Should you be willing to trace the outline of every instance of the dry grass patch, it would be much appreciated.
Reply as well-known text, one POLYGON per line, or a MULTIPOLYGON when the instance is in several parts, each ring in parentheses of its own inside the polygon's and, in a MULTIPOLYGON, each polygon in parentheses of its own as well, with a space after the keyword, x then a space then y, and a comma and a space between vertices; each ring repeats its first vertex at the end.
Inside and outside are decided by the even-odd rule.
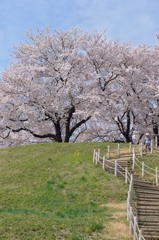
POLYGON ((130 153, 129 149, 121 149, 120 152, 120 154, 125 154, 129 155, 130 153))
POLYGON ((102 235, 101 237, 105 237, 106 239, 113 240, 113 239, 120 240, 128 240, 132 239, 130 233, 128 224, 126 218, 126 203, 110 203, 105 205, 105 207, 107 207, 111 208, 113 212, 112 217, 112 222, 111 222, 105 226, 105 231, 102 235))
POLYGON ((106 206, 120 210, 125 210, 126 208, 126 203, 124 202, 125 203, 121 202, 123 203, 118 203, 110 202, 112 203, 108 203, 106 206))
POLYGON ((129 229, 127 224, 123 222, 124 223, 120 222, 113 222, 113 223, 108 226, 110 227, 107 227, 107 232, 106 237, 111 240, 115 239, 118 240, 127 240, 131 239, 130 232, 129 234, 129 229))

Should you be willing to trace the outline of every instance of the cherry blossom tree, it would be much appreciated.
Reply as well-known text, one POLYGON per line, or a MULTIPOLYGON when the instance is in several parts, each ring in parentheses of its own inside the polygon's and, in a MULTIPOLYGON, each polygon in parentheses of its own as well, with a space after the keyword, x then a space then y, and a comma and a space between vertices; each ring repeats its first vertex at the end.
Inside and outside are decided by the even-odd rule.
MULTIPOLYGON (((4 93, 7 97, 3 104, 5 111, 5 127, 9 133, 12 132, 17 133, 22 131, 26 131, 35 137, 42 139, 49 139, 60 142, 69 142, 70 140, 76 140, 79 135, 84 132, 86 128, 86 124, 95 112, 98 105, 98 89, 94 86, 97 86, 97 72, 95 72, 88 60, 87 52, 85 46, 88 48, 97 47, 101 50, 103 40, 100 34, 84 34, 78 29, 72 29, 68 31, 55 31, 53 34, 49 29, 45 29, 34 34, 32 33, 27 33, 27 41, 16 47, 14 52, 15 60, 8 69, 4 72, 1 87, 4 93), (91 46, 85 44, 89 37, 94 39, 91 46)), ((95 60, 101 59, 100 53, 95 60)))
POLYGON ((140 46, 134 49, 127 49, 124 54, 125 62, 122 62, 121 68, 121 75, 115 83, 112 84, 116 85, 112 87, 113 91, 114 99, 111 99, 110 105, 110 111, 112 114, 111 116, 113 121, 117 126, 120 133, 124 137, 124 141, 128 142, 132 141, 133 136, 134 132, 138 132, 139 137, 138 141, 142 137, 147 128, 149 128, 152 123, 152 115, 154 107, 151 101, 153 96, 145 84, 145 80, 147 83, 149 75, 146 71, 149 66, 149 61, 151 54, 151 52, 148 47, 144 46, 140 46))
POLYGON ((152 65, 152 50, 147 46, 139 46, 135 48, 131 48, 131 46, 127 44, 120 44, 115 43, 111 52, 115 53, 110 55, 114 58, 109 58, 109 66, 104 65, 104 69, 107 69, 107 74, 103 76, 104 84, 106 85, 106 89, 101 87, 104 93, 100 93, 103 99, 102 102, 99 120, 95 119, 98 123, 98 129, 94 127, 94 135, 96 132, 96 138, 103 138, 104 134, 106 140, 109 137, 114 138, 114 141, 124 141, 128 142, 132 141, 135 133, 137 132, 138 137, 137 142, 141 139, 145 131, 152 131, 153 125, 153 117, 156 110, 156 106, 155 102, 154 93, 148 86, 147 84, 152 73, 151 64, 154 68, 154 62, 152 65))
POLYGON ((51 35, 50 30, 46 29, 35 34, 27 33, 27 43, 22 43, 15 49, 14 53, 16 60, 11 66, 3 75, 3 90, 9 98, 7 102, 8 108, 7 121, 6 128, 10 131, 15 132, 26 131, 38 138, 48 138, 60 142, 68 142, 78 128, 81 128, 91 117, 89 113, 84 117, 73 114, 78 110, 80 110, 81 103, 78 97, 84 96, 87 86, 87 80, 85 76, 87 71, 87 65, 85 62, 85 58, 80 52, 80 34, 78 30, 74 29, 67 32, 57 32, 51 35))
MULTIPOLYGON (((152 121, 153 127, 153 131, 154 135, 158 137, 158 139, 159 139, 159 46, 155 46, 152 52, 152 55, 150 65, 147 71, 149 72, 149 78, 147 84, 149 91, 153 93, 153 100, 154 98, 153 105, 154 106, 153 117, 152 121)), ((157 35, 158 41, 159 39, 159 35, 157 35)))
POLYGON ((26 42, 19 44, 13 52, 15 60, 7 70, 3 74, 2 81, 0 82, 2 95, 0 129, 1 127, 1 138, 6 139, 12 134, 25 133, 27 137, 32 136, 38 139, 62 142, 76 141, 78 139, 96 139, 111 140, 115 141, 120 140, 128 142, 132 141, 135 130, 139 133, 139 140, 146 130, 153 127, 155 111, 156 113, 156 101, 154 97, 154 88, 148 83, 158 76, 156 53, 158 50, 153 51, 146 46, 139 46, 133 49, 129 43, 121 43, 114 41, 108 41, 104 33, 85 33, 78 29, 73 29, 66 31, 54 31, 52 34, 51 30, 47 28, 36 33, 28 32, 26 42))

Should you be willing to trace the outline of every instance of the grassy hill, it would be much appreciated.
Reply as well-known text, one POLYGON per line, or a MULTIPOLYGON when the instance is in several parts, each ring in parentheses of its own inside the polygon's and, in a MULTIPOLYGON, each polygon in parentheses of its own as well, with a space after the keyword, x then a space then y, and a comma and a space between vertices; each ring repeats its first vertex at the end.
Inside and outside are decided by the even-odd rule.
POLYGON ((139 169, 139 167, 135 165, 135 173, 142 178, 142 176, 141 163, 144 162, 144 164, 148 167, 145 167, 144 180, 151 182, 155 184, 156 182, 156 176, 155 178, 156 173, 155 171, 156 167, 157 167, 159 171, 159 153, 158 151, 156 152, 152 153, 154 154, 149 153, 145 155, 142 157, 138 157, 139 162, 140 160, 140 165, 138 164, 140 167, 139 169))
MULTIPOLYGON (((93 148, 100 148, 103 154, 104 154, 107 147, 107 143, 45 143, 18 147, 0 149, 0 181, 1 185, 0 192, 0 239, 8 240, 30 240, 37 239, 41 240, 45 239, 50 240, 66 239, 71 240, 94 240, 129 239, 129 231, 126 219, 126 209, 127 187, 123 181, 104 171, 99 167, 93 166, 92 159, 93 148)), ((112 148, 118 146, 112 144, 112 148)))

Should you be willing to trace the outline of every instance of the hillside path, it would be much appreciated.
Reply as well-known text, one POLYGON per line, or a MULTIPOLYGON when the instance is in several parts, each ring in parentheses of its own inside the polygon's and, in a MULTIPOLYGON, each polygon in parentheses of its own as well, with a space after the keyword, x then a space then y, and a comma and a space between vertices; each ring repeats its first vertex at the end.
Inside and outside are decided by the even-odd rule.
POLYGON ((143 229, 143 233, 145 240, 159 240, 159 187, 149 182, 144 181, 140 179, 136 176, 134 176, 134 188, 136 193, 137 201, 137 210, 138 222, 140 229, 143 229))

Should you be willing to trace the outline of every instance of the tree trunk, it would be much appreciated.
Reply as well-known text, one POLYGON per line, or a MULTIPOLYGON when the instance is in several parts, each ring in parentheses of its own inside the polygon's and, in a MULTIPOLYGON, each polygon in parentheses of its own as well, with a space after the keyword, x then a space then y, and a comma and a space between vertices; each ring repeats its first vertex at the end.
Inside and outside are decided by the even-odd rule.
POLYGON ((60 121, 59 119, 58 121, 54 122, 55 130, 55 135, 54 140, 57 142, 62 142, 61 130, 60 121))
POLYGON ((117 117, 117 120, 115 120, 116 123, 120 132, 123 136, 125 138, 125 142, 130 143, 128 142, 132 142, 131 126, 131 117, 130 115, 131 113, 129 109, 128 108, 121 118, 117 117), (126 113, 126 120, 124 117, 126 113), (126 123, 124 122, 125 120, 126 122, 126 123))

